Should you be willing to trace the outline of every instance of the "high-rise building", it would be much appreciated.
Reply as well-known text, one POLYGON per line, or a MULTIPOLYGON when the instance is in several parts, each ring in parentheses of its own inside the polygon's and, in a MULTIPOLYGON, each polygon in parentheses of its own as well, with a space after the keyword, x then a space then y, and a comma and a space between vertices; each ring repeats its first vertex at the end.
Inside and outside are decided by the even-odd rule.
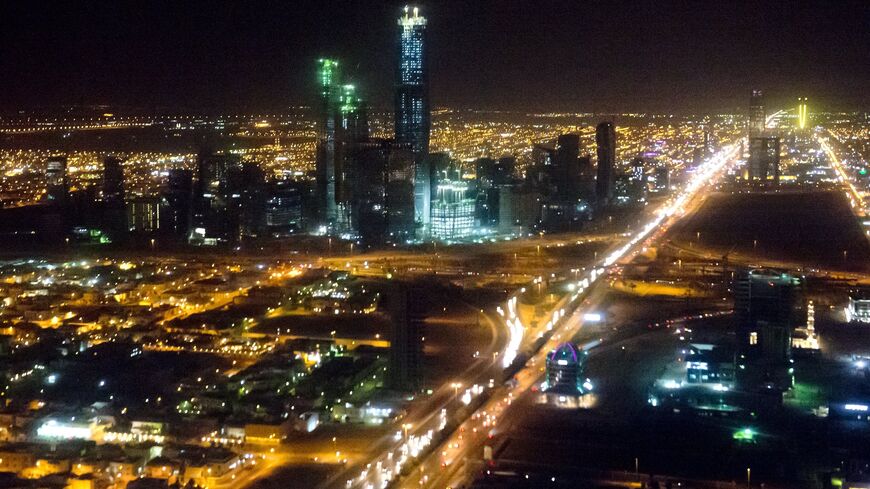
POLYGON ((272 236, 276 237, 285 236, 299 229, 302 224, 302 189, 293 182, 279 181, 271 184, 266 202, 265 223, 267 232, 272 236))
POLYGON ((68 200, 69 194, 69 186, 67 174, 67 158, 63 156, 53 156, 48 159, 45 176, 47 189, 46 194, 47 201, 52 204, 63 204, 68 200))
POLYGON ((120 241, 126 234, 128 229, 127 220, 127 213, 125 209, 125 199, 124 176, 121 160, 110 156, 103 159, 102 198, 102 222, 100 226, 111 241, 120 241))
POLYGON ((112 204, 123 203, 125 195, 124 182, 124 175, 121 160, 115 157, 105 157, 103 163, 102 200, 106 203, 112 204))
POLYGON ((396 91, 395 96, 395 137, 397 144, 409 144, 416 159, 426 155, 429 150, 430 126, 430 112, 428 86, 427 48, 425 35, 427 22, 425 18, 420 15, 417 7, 410 8, 406 6, 398 20, 399 32, 396 91))
POLYGON ((190 243, 211 245, 234 242, 239 238, 239 215, 241 196, 240 190, 241 160, 236 154, 203 154, 198 157, 197 180, 194 194, 192 228, 190 235, 190 243))
POLYGON ((161 228, 161 217, 164 209, 160 197, 137 197, 129 200, 126 204, 129 231, 134 233, 149 234, 156 232, 161 228))
POLYGON ((800 280, 788 274, 770 270, 753 270, 740 273, 734 285, 736 330, 737 334, 737 350, 738 376, 754 384, 759 383, 781 388, 788 387, 791 352, 791 339, 793 330, 797 322, 796 302, 800 280))
POLYGON ((596 129, 597 161, 596 192, 596 201, 599 206, 606 206, 612 198, 616 155, 616 133, 614 124, 611 122, 600 122, 596 129))
POLYGON ((340 158, 337 138, 337 134, 341 124, 339 109, 339 100, 341 95, 339 61, 332 59, 318 59, 318 78, 320 90, 320 95, 318 117, 318 138, 316 156, 316 172, 318 207, 317 222, 328 229, 335 224, 337 217, 337 198, 336 194, 337 162, 340 158))
POLYGON ((750 139, 749 156, 747 163, 747 178, 751 181, 756 181, 765 182, 772 179, 775 184, 779 182, 780 172, 780 142, 778 137, 754 137, 750 139))
POLYGON ((766 117, 763 96, 763 91, 755 89, 757 90, 752 90, 750 100, 748 128, 750 137, 754 137, 762 135, 764 133, 766 124, 766 117))
POLYGON ((353 84, 341 84, 339 65, 338 61, 331 59, 319 59, 318 78, 321 91, 318 116, 318 138, 316 156, 316 194, 318 201, 316 223, 326 232, 332 234, 345 234, 353 232, 351 202, 353 191, 354 168, 348 159, 353 150, 354 145, 367 141, 369 134, 368 117, 366 107, 353 84))
POLYGON ((163 197, 165 204, 165 210, 164 217, 161 221, 162 233, 180 240, 187 238, 191 230, 192 205, 193 193, 193 171, 186 169, 170 169, 168 175, 163 192, 163 197))
POLYGON ((805 129, 808 124, 808 117, 807 98, 805 97, 803 98, 798 98, 797 117, 797 125, 799 129, 805 129))
POLYGON ((415 216, 414 159, 409 147, 405 145, 399 145, 389 139, 371 139, 354 145, 346 160, 354 173, 348 186, 350 194, 348 199, 351 217, 356 232, 366 244, 378 244, 386 241, 399 242, 412 238, 414 234, 415 216))
POLYGON ((239 216, 240 235, 244 237, 257 237, 264 231, 265 225, 266 200, 267 194, 265 176, 263 171, 258 164, 250 162, 244 162, 240 171, 238 186, 232 191, 240 195, 240 199, 232 199, 238 206, 237 212, 239 216))
POLYGON ((425 311, 422 300, 413 293, 413 289, 408 284, 396 284, 389 293, 388 300, 392 330, 387 380, 389 386, 393 389, 412 392, 421 388, 423 346, 423 331, 425 315, 425 311))
POLYGON ((575 202, 580 198, 581 184, 581 171, 579 155, 579 147, 580 139, 578 134, 563 134, 558 137, 557 141, 555 159, 555 179, 557 190, 558 198, 563 201, 575 202))
POLYGON ((436 187, 436 197, 432 200, 431 211, 431 234, 433 238, 444 240, 454 240, 471 236, 474 232, 476 200, 470 193, 468 182, 461 178, 460 172, 452 167, 438 176, 436 187))

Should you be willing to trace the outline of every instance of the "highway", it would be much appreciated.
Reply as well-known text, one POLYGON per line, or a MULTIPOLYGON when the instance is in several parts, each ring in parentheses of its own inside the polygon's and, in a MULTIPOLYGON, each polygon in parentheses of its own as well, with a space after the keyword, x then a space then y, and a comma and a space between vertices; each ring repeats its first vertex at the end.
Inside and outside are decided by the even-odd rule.
MULTIPOLYGON (((636 231, 630 240, 610 253, 577 282, 577 289, 571 299, 582 301, 573 313, 555 322, 553 334, 514 377, 513 385, 495 387, 490 394, 490 399, 478 409, 455 431, 421 460, 413 474, 396 483, 398 487, 433 488, 458 487, 469 475, 465 461, 482 459, 486 440, 509 424, 514 400, 526 395, 540 382, 546 354, 561 343, 574 337, 583 325, 583 314, 593 309, 604 295, 603 288, 596 286, 609 267, 630 261, 661 237, 673 223, 699 207, 704 197, 702 190, 715 183, 724 173, 724 169, 738 157, 738 145, 729 145, 698 168, 687 185, 660 208, 646 225, 636 231)), ((510 327, 511 337, 504 355, 505 360, 518 352, 510 350, 516 345, 522 345, 523 328, 510 327)), ((377 487, 372 480, 360 480, 359 488, 372 489, 377 487)), ((507 321, 510 325, 515 316, 508 306, 507 321)), ((357 487, 355 480, 347 487, 357 487)))
POLYGON ((831 147, 828 143, 828 138, 824 138, 817 132, 815 136, 817 141, 830 160, 833 167, 837 173, 839 181, 844 187, 846 191, 846 195, 849 200, 854 213, 860 218, 867 217, 867 210, 865 207, 864 195, 854 185, 853 180, 845 170, 841 162, 831 147))

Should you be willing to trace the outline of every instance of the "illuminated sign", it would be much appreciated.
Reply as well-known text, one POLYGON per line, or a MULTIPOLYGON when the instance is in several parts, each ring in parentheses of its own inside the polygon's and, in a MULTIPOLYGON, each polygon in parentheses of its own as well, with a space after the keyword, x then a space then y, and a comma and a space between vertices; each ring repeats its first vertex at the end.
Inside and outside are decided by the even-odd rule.
POLYGON ((856 404, 847 404, 844 406, 847 411, 867 412, 870 408, 866 405, 856 404))

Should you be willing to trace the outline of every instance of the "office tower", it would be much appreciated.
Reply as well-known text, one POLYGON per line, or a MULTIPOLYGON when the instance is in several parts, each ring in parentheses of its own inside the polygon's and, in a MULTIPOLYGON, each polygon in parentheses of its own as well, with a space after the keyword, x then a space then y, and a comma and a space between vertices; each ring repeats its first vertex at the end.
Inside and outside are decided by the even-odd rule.
POLYGON ((780 170, 779 166, 780 162, 780 143, 778 137, 754 137, 750 139, 749 156, 747 163, 748 177, 749 181, 756 181, 765 182, 769 179, 772 179, 775 185, 779 182, 780 170))
POLYGON ((455 240, 471 236, 474 232, 475 209, 476 199, 471 195, 468 183, 462 178, 460 173, 454 166, 441 174, 436 185, 436 195, 432 202, 431 233, 432 237, 443 240, 455 240))
POLYGON ((127 213, 125 209, 125 199, 124 174, 120 159, 110 156, 103 159, 102 198, 102 209, 103 221, 100 226, 111 241, 118 241, 125 235, 128 229, 127 220, 127 213))
POLYGON ((808 124, 808 117, 807 98, 805 97, 803 98, 798 98, 797 116, 798 128, 801 129, 805 129, 808 124))
POLYGON ((165 210, 164 217, 161 221, 162 233, 180 240, 188 238, 191 228, 191 220, 193 192, 193 171, 186 169, 170 169, 163 193, 163 197, 165 204, 165 210))
POLYGON ((353 177, 348 186, 350 190, 349 203, 351 219, 355 226, 355 231, 366 244, 375 244, 405 241, 413 237, 415 224, 415 164, 410 148, 406 145, 399 145, 389 139, 369 139, 368 141, 356 143, 352 148, 347 160, 354 172, 353 177))
POLYGON ((46 194, 47 201, 52 204, 63 204, 68 200, 69 194, 69 186, 67 174, 67 158, 63 156, 53 156, 48 159, 45 176, 47 189, 46 194))
POLYGON ((123 203, 125 195, 124 182, 124 174, 120 159, 111 156, 104 158, 103 163, 102 198, 103 202, 111 204, 123 203))
POLYGON ((354 226, 351 207, 353 180, 355 170, 348 159, 354 145, 364 142, 369 138, 368 114, 365 105, 359 96, 354 84, 340 84, 340 73, 338 61, 331 59, 319 59, 318 78, 321 91, 320 96, 318 116, 318 138, 316 154, 316 190, 317 204, 316 221, 321 232, 333 234, 353 234, 354 226))
POLYGON ((657 193, 665 193, 669 191, 669 171, 667 167, 661 164, 660 166, 656 167, 653 173, 652 192, 657 193))
POLYGON ((416 236, 422 239, 428 237, 431 214, 431 198, 432 192, 431 188, 432 172, 432 154, 419 159, 415 163, 414 196, 414 218, 416 229, 416 236))
POLYGON ((244 162, 241 167, 239 185, 233 192, 241 195, 237 201, 241 236, 256 237, 262 233, 265 227, 266 197, 267 197, 265 175, 263 171, 258 164, 250 162, 244 162))
POLYGON ((198 159, 197 172, 197 180, 194 194, 193 207, 192 230, 190 234, 190 243, 212 245, 237 241, 239 234, 239 202, 242 195, 238 192, 241 170, 241 161, 238 156, 230 154, 201 154, 198 159))
POLYGON ((369 136, 369 130, 368 113, 364 103, 357 93, 355 85, 349 84, 344 84, 341 88, 338 104, 343 140, 351 143, 366 140, 369 136))
POLYGON ((437 193, 437 184, 439 177, 449 168, 451 161, 448 153, 430 153, 416 160, 414 188, 415 194, 415 220, 417 227, 417 238, 424 239, 430 237, 431 225, 431 204, 437 193))
POLYGON ((540 192, 533 186, 514 183, 500 186, 499 191, 499 217, 498 232, 504 234, 523 234, 529 232, 540 223, 543 198, 540 192))
POLYGON ((579 158, 579 145, 580 139, 578 134, 564 134, 557 137, 555 160, 555 180, 557 191, 557 197, 563 201, 575 201, 580 198, 581 176, 581 172, 579 158))
POLYGON ((789 372, 791 353, 791 335, 797 319, 796 300, 799 290, 800 280, 786 273, 763 269, 746 271, 740 273, 734 284, 738 376, 751 385, 745 387, 762 384, 783 389, 789 386, 789 372))
POLYGON ((642 157, 636 157, 631 160, 630 176, 633 181, 645 181, 644 162, 642 157))
POLYGON ((512 156, 502 156, 496 163, 494 171, 493 183, 497 186, 509 184, 513 182, 516 169, 516 158, 512 156))
POLYGON ((613 123, 609 122, 600 122, 596 129, 597 159, 596 198, 598 207, 608 205, 612 197, 615 166, 616 154, 616 132, 613 123))
POLYGON ((584 393, 583 380, 582 376, 585 364, 585 353, 577 351, 576 347, 570 343, 562 343, 546 357, 546 392, 565 395, 579 395, 584 393))
POLYGON ((490 229, 498 225, 498 188, 495 182, 496 178, 496 161, 491 158, 478 158, 475 162, 476 210, 476 219, 479 223, 481 227, 490 229))
POLYGON ((428 154, 430 131, 430 113, 428 87, 428 74, 425 32, 427 20, 419 14, 417 7, 410 8, 406 6, 398 20, 399 30, 399 47, 396 73, 397 77, 395 99, 395 137, 397 144, 409 144, 416 159, 428 154))
POLYGON ((316 172, 318 207, 317 222, 327 230, 333 226, 337 217, 336 182, 336 163, 339 158, 337 151, 337 133, 341 123, 339 113, 339 99, 341 95, 339 64, 337 60, 329 59, 319 59, 318 64, 318 77, 320 89, 320 97, 318 111, 318 138, 316 154, 316 172))
POLYGON ((278 181, 271 184, 267 195, 265 217, 266 230, 270 236, 277 237, 286 236, 300 229, 302 222, 302 204, 303 192, 299 185, 291 181, 278 181))
POLYGON ((750 100, 748 128, 750 137, 754 137, 762 135, 764 133, 766 125, 766 117, 763 98, 763 94, 761 90, 752 90, 750 100))
POLYGON ((131 199, 126 203, 127 215, 127 220, 130 232, 141 234, 148 234, 156 232, 161 228, 161 216, 164 209, 160 197, 136 197, 131 199))
POLYGON ((387 227, 388 239, 392 242, 401 242, 414 238, 415 220, 415 160, 410 146, 392 143, 388 155, 387 164, 388 174, 386 192, 387 227))
POLYGON ((389 291, 388 300, 392 330, 387 378, 389 387, 396 390, 413 392, 420 389, 421 385, 423 346, 422 340, 425 315, 425 309, 421 298, 415 296, 413 288, 409 285, 398 283, 389 291))

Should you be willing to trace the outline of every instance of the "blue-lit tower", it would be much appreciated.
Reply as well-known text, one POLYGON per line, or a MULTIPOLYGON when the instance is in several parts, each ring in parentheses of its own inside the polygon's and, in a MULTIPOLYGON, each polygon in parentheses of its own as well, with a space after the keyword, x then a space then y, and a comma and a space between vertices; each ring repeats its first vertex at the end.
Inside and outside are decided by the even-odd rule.
POLYGON ((405 6, 402 15, 398 20, 399 30, 399 42, 396 91, 395 98, 395 137, 397 144, 409 144, 415 156, 418 160, 429 152, 430 112, 428 92, 428 79, 427 58, 425 37, 426 19, 419 15, 418 8, 405 6))

